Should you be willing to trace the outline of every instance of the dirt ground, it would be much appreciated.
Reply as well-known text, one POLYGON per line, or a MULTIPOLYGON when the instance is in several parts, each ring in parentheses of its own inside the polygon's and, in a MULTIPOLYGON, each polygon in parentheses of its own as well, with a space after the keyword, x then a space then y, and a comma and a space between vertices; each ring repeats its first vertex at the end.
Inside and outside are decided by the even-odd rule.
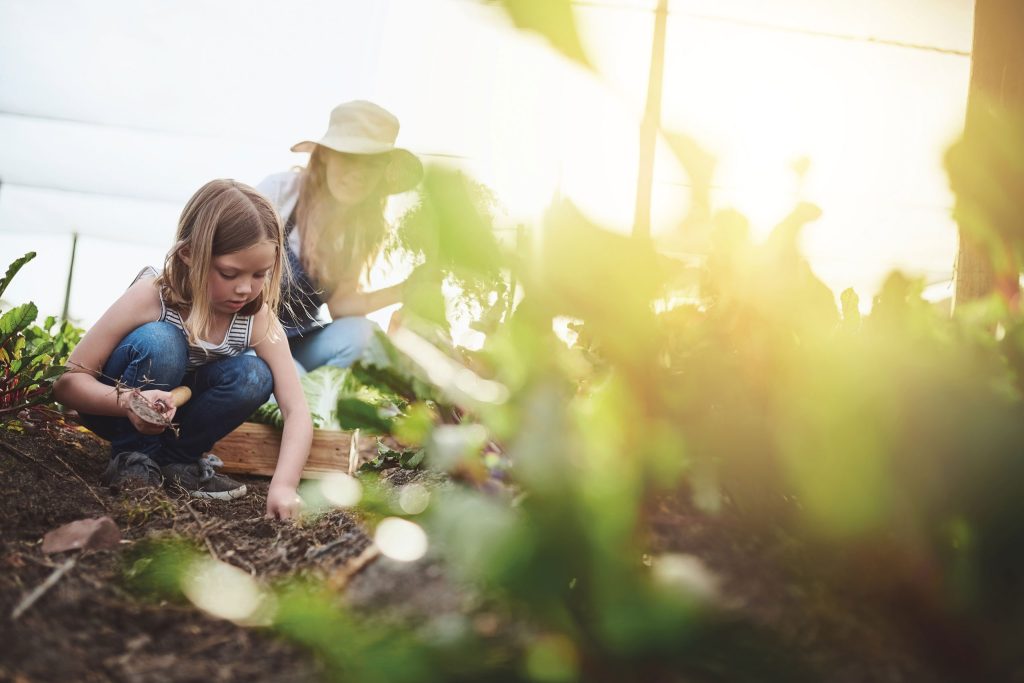
MULTIPOLYGON (((305 526, 263 519, 267 479, 247 478, 250 495, 232 503, 191 500, 161 491, 112 492, 97 483, 107 459, 107 445, 90 434, 76 429, 46 428, 23 433, 0 432, 0 681, 38 681, 322 681, 323 669, 313 656, 262 631, 212 618, 188 605, 143 600, 126 589, 124 573, 133 548, 142 541, 176 535, 189 538, 215 556, 267 581, 303 572, 319 577, 344 572, 371 542, 356 515, 336 510, 305 526), (69 521, 103 515, 112 517, 124 536, 119 549, 84 552, 75 567, 15 621, 9 617, 16 605, 70 555, 43 555, 40 542, 45 533, 69 521)), ((651 553, 678 552, 699 556, 718 577, 729 606, 773 630, 821 674, 821 680, 840 683, 960 680, 885 612, 862 595, 836 593, 816 577, 799 574, 778 560, 785 541, 756 535, 732 525, 727 515, 710 519, 679 500, 666 500, 652 513, 651 553)), ((380 558, 353 575, 339 599, 370 613, 388 613, 412 623, 467 609, 466 595, 453 587, 436 557, 406 566, 380 558)))
MULTIPOLYGON (((98 483, 107 459, 107 444, 87 432, 58 428, 22 433, 0 432, 0 673, 0 681, 307 681, 320 679, 321 667, 308 653, 273 639, 263 632, 215 619, 187 605, 148 602, 126 591, 124 573, 131 548, 142 540, 181 536, 193 540, 211 554, 267 581, 299 573, 322 577, 341 572, 371 544, 356 515, 334 510, 307 527, 263 518, 268 479, 239 477, 248 484, 249 496, 230 503, 196 500, 159 490, 113 492, 98 483), (42 535, 72 520, 105 515, 112 517, 124 536, 118 549, 83 552, 74 568, 15 621, 9 618, 15 606, 73 553, 42 554, 42 535)), ((381 569, 360 578, 359 599, 350 602, 390 602, 389 595, 375 597, 375 572, 388 591, 389 562, 381 559, 381 569)))

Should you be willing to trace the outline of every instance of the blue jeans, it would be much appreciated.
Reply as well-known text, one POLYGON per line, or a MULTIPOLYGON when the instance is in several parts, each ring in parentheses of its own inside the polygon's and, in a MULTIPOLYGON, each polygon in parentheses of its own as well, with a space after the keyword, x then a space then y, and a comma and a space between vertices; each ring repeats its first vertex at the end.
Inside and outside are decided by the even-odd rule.
POLYGON ((112 454, 130 450, 145 453, 160 465, 195 462, 220 439, 241 424, 256 408, 267 400, 273 388, 273 379, 269 368, 263 360, 253 355, 242 355, 221 359, 187 373, 188 345, 182 330, 167 322, 152 322, 136 328, 117 345, 104 366, 101 382, 112 386, 117 378, 125 386, 169 390, 180 385, 188 386, 193 392, 189 402, 178 408, 174 420, 180 429, 177 437, 170 428, 157 435, 145 435, 137 432, 126 417, 81 415, 84 425, 110 442, 112 454))
POLYGON ((358 315, 336 319, 322 328, 312 330, 289 338, 291 353, 301 371, 309 371, 324 365, 339 367, 348 367, 360 358, 363 351, 379 328, 374 322, 358 315))

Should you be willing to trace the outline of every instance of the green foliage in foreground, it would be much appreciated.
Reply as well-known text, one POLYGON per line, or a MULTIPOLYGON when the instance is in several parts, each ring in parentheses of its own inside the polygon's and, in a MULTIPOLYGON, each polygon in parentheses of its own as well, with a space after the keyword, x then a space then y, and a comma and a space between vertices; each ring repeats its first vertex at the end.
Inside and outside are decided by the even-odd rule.
MULTIPOLYGON (((34 325, 39 310, 33 302, 27 302, 3 312, 0 316, 0 422, 8 422, 25 409, 45 405, 51 402, 52 383, 65 371, 64 363, 83 331, 65 320, 58 323, 54 317, 47 317, 42 326, 34 325)), ((35 257, 35 252, 30 252, 12 262, 0 282, 0 297, 2 297, 13 278, 23 266, 35 257)))
MULTIPOLYGON (((923 299, 921 281, 894 272, 863 316, 854 291, 835 298, 809 267, 799 251, 799 233, 821 213, 811 205, 797 206, 762 243, 754 242, 746 219, 732 211, 712 211, 707 196, 695 196, 686 228, 703 231, 708 247, 699 290, 676 304, 666 263, 649 244, 603 230, 567 203, 554 207, 546 220, 542 250, 531 259, 466 252, 457 245, 484 244, 483 225, 458 174, 436 173, 423 199, 444 221, 447 267, 479 271, 481 263, 511 269, 523 295, 516 311, 490 334, 482 351, 467 359, 409 332, 376 349, 352 372, 362 382, 400 400, 391 432, 415 435, 429 465, 462 474, 498 452, 510 462, 510 487, 448 486, 433 493, 425 512, 390 511, 417 522, 452 572, 478 592, 503 622, 496 632, 477 629, 470 614, 408 630, 356 618, 318 586, 296 584, 266 591, 272 629, 320 654, 340 681, 636 681, 659 680, 776 681, 825 680, 831 672, 804 670, 797 649, 727 608, 729 597, 693 556, 651 552, 649 514, 664 496, 688 495, 707 514, 729 514, 745 528, 785 538, 807 564, 798 568, 868 600, 899 595, 908 607, 900 615, 907 640, 922 643, 952 680, 1014 680, 1024 672, 1018 646, 1024 636, 1024 457, 1024 320, 1015 287, 949 315, 923 299), (580 339, 570 348, 552 330, 564 318, 574 319, 580 339)), ((948 159, 960 209, 985 236, 996 271, 1008 282, 1020 278, 1024 195, 984 181, 1012 182, 1024 156, 1024 138, 1016 127, 996 145, 956 146, 948 159)), ((695 195, 708 192, 713 164, 691 140, 673 135, 674 149, 695 180, 695 195)), ((363 499, 374 520, 387 513, 387 497, 374 493, 363 499)), ((537 27, 547 20, 535 14, 522 22, 537 27)))

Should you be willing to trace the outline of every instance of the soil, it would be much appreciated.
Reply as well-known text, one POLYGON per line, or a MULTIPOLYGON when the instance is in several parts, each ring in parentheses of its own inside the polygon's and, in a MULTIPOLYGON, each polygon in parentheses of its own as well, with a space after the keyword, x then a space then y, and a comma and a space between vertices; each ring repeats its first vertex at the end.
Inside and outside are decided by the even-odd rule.
MULTIPOLYGON (((264 519, 267 478, 244 478, 251 494, 231 503, 195 500, 154 489, 113 492, 98 483, 108 457, 107 444, 86 431, 69 426, 45 425, 23 433, 0 431, 0 681, 38 681, 323 681, 325 669, 308 653, 257 628, 245 628, 209 616, 187 604, 148 600, 128 590, 124 576, 134 548, 144 541, 182 535, 217 557, 267 582, 299 574, 347 577, 338 599, 366 612, 419 625, 473 609, 474 596, 450 582, 438 557, 406 565, 379 558, 350 575, 346 573, 371 543, 357 514, 335 510, 306 525, 264 519), (43 534, 68 522, 103 515, 112 517, 124 537, 117 549, 82 551, 76 565, 15 621, 9 617, 21 600, 78 550, 45 556, 40 548, 43 534)), ((778 560, 786 541, 738 527, 725 514, 709 518, 679 498, 662 501, 651 514, 650 553, 683 553, 697 557, 715 573, 729 607, 769 629, 828 681, 848 683, 864 681, 923 682, 953 680, 941 664, 892 620, 891 615, 859 594, 846 595, 778 560)), ((389 474, 400 485, 414 475, 397 469, 389 474)))

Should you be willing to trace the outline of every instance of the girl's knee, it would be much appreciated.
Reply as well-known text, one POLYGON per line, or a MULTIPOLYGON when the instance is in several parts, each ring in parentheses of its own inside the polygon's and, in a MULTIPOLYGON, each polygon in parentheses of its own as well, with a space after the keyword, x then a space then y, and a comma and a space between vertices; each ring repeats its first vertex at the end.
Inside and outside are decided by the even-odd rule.
POLYGON ((122 376, 133 364, 138 370, 131 373, 159 384, 173 384, 179 381, 184 373, 188 362, 188 348, 186 339, 179 329, 169 323, 157 321, 144 324, 130 332, 115 348, 104 371, 107 375, 122 376))
POLYGON ((176 358, 184 358, 187 362, 188 350, 187 341, 181 331, 171 323, 159 321, 144 324, 130 332, 121 342, 119 346, 128 346, 136 353, 149 353, 157 355, 166 355, 176 358))

